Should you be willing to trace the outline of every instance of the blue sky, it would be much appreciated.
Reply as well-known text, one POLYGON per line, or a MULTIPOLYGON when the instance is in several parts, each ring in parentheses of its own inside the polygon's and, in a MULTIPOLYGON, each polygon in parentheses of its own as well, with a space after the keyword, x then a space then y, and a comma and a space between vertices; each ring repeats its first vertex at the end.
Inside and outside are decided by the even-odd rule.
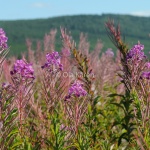
POLYGON ((0 6, 1 4, 0 11, 0 20, 10 20, 27 19, 46 18, 60 16, 69 15, 90 14, 98 14, 98 15, 110 13, 117 14, 127 14, 141 16, 150 16, 150 0, 0 0, 0 6))

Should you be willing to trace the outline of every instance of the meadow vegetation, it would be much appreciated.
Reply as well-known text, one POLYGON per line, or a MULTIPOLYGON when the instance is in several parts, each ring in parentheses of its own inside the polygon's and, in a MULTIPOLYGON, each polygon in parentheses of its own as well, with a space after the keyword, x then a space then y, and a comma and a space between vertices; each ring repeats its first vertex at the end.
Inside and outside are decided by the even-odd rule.
POLYGON ((126 150, 148 150, 150 147, 150 96, 149 92, 150 70, 150 63, 144 52, 144 45, 138 41, 131 48, 122 40, 120 26, 115 24, 111 19, 105 23, 106 33, 118 50, 115 55, 112 49, 107 49, 106 51, 102 51, 103 44, 98 40, 93 51, 89 51, 90 45, 85 34, 81 34, 78 45, 75 42, 67 30, 63 28, 60 29, 62 46, 60 50, 55 49, 55 42, 56 30, 51 30, 50 33, 46 34, 43 41, 37 41, 35 50, 33 50, 32 40, 26 38, 26 44, 28 49, 28 53, 22 53, 20 60, 13 56, 6 58, 6 56, 11 50, 7 44, 7 35, 1 27, 0 30, 0 67, 1 71, 0 100, 0 150, 126 150))

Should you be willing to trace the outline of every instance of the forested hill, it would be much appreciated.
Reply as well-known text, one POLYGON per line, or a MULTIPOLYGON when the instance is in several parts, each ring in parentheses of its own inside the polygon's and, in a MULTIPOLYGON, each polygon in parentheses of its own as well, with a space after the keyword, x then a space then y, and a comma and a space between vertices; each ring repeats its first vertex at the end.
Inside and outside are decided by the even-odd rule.
POLYGON ((0 27, 4 29, 6 33, 9 38, 9 46, 11 46, 11 48, 10 53, 13 54, 17 55, 26 50, 27 48, 26 49, 25 39, 28 38, 33 39, 33 41, 40 40, 42 40, 46 32, 47 34, 51 29, 55 29, 56 28, 58 30, 57 35, 56 45, 58 52, 59 50, 61 45, 60 36, 60 26, 63 27, 67 28, 68 31, 71 31, 71 35, 77 44, 79 40, 79 36, 81 32, 87 34, 91 47, 90 46, 91 51, 94 48, 95 44, 99 38, 103 42, 104 46, 103 50, 106 50, 107 48, 111 48, 115 51, 116 49, 111 42, 107 35, 105 28, 105 23, 109 18, 113 19, 116 23, 120 23, 121 27, 122 35, 125 39, 126 42, 131 46, 135 44, 139 41, 143 44, 145 45, 145 50, 147 54, 150 50, 150 39, 149 35, 150 31, 150 17, 138 17, 126 15, 119 15, 106 14, 102 15, 89 15, 67 16, 59 17, 44 19, 26 20, 8 21, 0 21, 0 27))

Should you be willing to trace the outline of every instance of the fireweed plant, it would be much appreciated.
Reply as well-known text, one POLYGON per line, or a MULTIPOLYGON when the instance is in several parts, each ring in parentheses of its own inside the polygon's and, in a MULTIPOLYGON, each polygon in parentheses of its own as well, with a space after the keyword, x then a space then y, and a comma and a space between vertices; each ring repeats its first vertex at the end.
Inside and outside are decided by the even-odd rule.
POLYGON ((16 60, 15 64, 14 62, 13 70, 10 71, 10 73, 12 78, 12 82, 13 86, 16 90, 16 94, 14 98, 16 103, 16 105, 18 109, 19 116, 20 130, 22 130, 22 126, 23 122, 26 117, 26 114, 29 112, 26 112, 25 108, 27 105, 28 101, 29 101, 32 94, 32 89, 31 91, 33 84, 33 80, 35 79, 34 75, 34 71, 32 67, 32 64, 27 63, 25 60, 16 60))
POLYGON ((149 116, 150 112, 149 105, 149 95, 150 63, 144 53, 144 46, 139 42, 130 48, 122 41, 121 37, 120 26, 115 27, 113 21, 109 21, 105 23, 108 35, 118 50, 116 56, 110 48, 105 52, 101 52, 102 44, 99 39, 94 49, 91 53, 89 50, 90 45, 87 39, 87 36, 82 33, 80 37, 79 45, 77 46, 65 29, 61 28, 61 32, 62 48, 60 52, 55 51, 55 37, 57 30, 52 30, 45 35, 43 43, 37 40, 37 46, 36 50, 32 50, 32 40, 28 39, 26 41, 28 51, 27 55, 22 53, 22 59, 16 61, 15 57, 5 58, 9 50, 7 44, 8 39, 2 28, 0 28, 0 57, 1 77, 0 100, 0 149, 5 150, 9 149, 22 150, 97 150, 140 149, 144 150, 150 148, 150 131, 149 127, 150 123, 149 116))
MULTIPOLYGON (((7 42, 8 38, 6 35, 6 34, 2 28, 0 28, 0 67, 3 67, 2 66, 2 64, 5 58, 8 53, 9 49, 8 48, 7 42)), ((1 70, 2 68, 0 68, 1 70)))
POLYGON ((123 110, 124 114, 124 116, 120 122, 117 122, 117 124, 121 125, 123 131, 120 136, 118 140, 118 145, 122 144, 122 139, 125 139, 128 143, 126 148, 132 147, 132 148, 136 147, 138 149, 149 149, 150 145, 149 136, 150 131, 148 126, 149 126, 149 92, 149 62, 147 58, 144 53, 144 45, 140 44, 140 42, 139 42, 130 49, 127 46, 122 40, 119 26, 115 27, 114 22, 109 20, 106 24, 106 28, 108 32, 108 34, 110 38, 119 50, 120 52, 121 58, 121 62, 122 66, 119 75, 122 79, 122 83, 124 84, 125 88, 125 94, 123 95, 112 94, 111 96, 120 96, 121 98, 120 103, 113 103, 123 110))
MULTIPOLYGON (((35 79, 34 75, 34 71, 31 64, 29 64, 24 60, 16 60, 12 71, 10 71, 10 74, 12 79, 11 83, 3 83, 2 86, 3 109, 4 109, 6 113, 9 113, 9 116, 2 116, 4 117, 3 120, 4 123, 8 124, 8 128, 3 134, 5 135, 4 138, 9 139, 8 142, 6 140, 5 143, 3 138, 2 142, 4 142, 4 150, 5 148, 7 149, 9 145, 9 144, 13 144, 13 140, 16 141, 16 145, 17 143, 17 138, 13 139, 12 137, 17 133, 19 133, 18 138, 18 139, 24 137, 24 134, 26 134, 24 128, 25 122, 30 110, 26 111, 28 110, 26 108, 30 99, 32 94, 33 94, 32 90, 33 84, 33 80, 35 79), (7 138, 6 136, 7 134, 5 133, 9 133, 7 138), (9 132, 12 130, 13 133, 9 132)), ((21 146, 21 142, 19 140, 19 142, 21 146)), ((11 147, 15 148, 17 147, 13 146, 11 147)))
MULTIPOLYGON (((71 139, 73 138, 72 146, 69 146, 69 148, 86 149, 109 149, 112 147, 116 147, 116 144, 113 145, 112 142, 109 137, 114 132, 106 133, 108 129, 111 123, 110 120, 112 121, 111 114, 112 116, 111 110, 112 108, 109 107, 109 102, 106 104, 105 102, 99 101, 103 99, 95 92, 96 90, 95 83, 100 81, 95 81, 95 75, 93 71, 95 69, 96 73, 97 69, 90 65, 92 64, 89 59, 90 54, 88 54, 88 50, 87 48, 83 48, 83 44, 88 45, 88 43, 83 35, 81 33, 81 42, 78 47, 82 49, 77 50, 75 43, 70 39, 72 39, 67 33, 66 35, 66 30, 61 29, 62 39, 64 48, 69 49, 72 53, 72 58, 74 61, 77 71, 79 71, 80 75, 81 76, 77 76, 77 77, 80 82, 80 84, 78 84, 81 89, 82 86, 82 91, 86 90, 87 94, 85 96, 81 96, 78 92, 77 88, 75 88, 77 92, 73 91, 75 95, 70 99, 68 99, 68 97, 70 98, 70 94, 66 97, 69 101, 65 100, 66 105, 71 105, 66 107, 71 108, 72 111, 68 112, 69 116, 71 113, 70 119, 68 120, 77 119, 75 124, 74 122, 75 127, 74 136, 69 138, 71 139), (107 119, 106 116, 107 116, 106 112, 109 108, 110 115, 107 119), (77 101, 76 93, 78 93, 79 97, 77 101), (99 121, 105 118, 104 122, 99 121), (80 53, 82 52, 83 50, 85 54, 80 53), (105 120, 107 122, 105 125, 105 120), (99 106, 101 107, 99 110, 99 106), (109 125, 106 125, 108 123, 109 125), (102 102, 102 107, 101 105, 102 102), (107 136, 105 135, 108 134, 107 136)), ((102 46, 100 43, 97 43, 94 55, 98 56, 97 54, 102 46)), ((110 58, 109 59, 108 63, 103 63, 108 65, 112 59, 112 57, 110 57, 110 53, 106 54, 106 56, 110 58)), ((72 86, 76 85, 73 81, 72 86)), ((71 91, 72 87, 69 89, 69 93, 71 91)), ((97 64, 99 61, 100 63, 99 58, 97 64)), ((92 53, 91 56, 92 58, 92 53)))
POLYGON ((68 118, 70 119, 70 128, 72 128, 72 129, 76 134, 78 131, 78 127, 80 123, 81 121, 82 123, 82 119, 84 112, 85 114, 86 109, 85 109, 87 104, 84 97, 88 94, 87 93, 83 88, 83 83, 82 85, 79 81, 75 81, 71 86, 69 89, 68 94, 65 98, 66 104, 66 114, 68 114, 68 118))
MULTIPOLYGON (((16 114, 16 110, 13 104, 13 99, 10 97, 12 96, 11 91, 12 93, 14 92, 12 86, 8 84, 3 84, 1 89, 0 92, 0 149, 8 149, 12 142, 14 138, 15 132, 14 134, 10 134, 15 130, 15 120, 17 116, 16 114), (8 88, 11 92, 9 94, 3 89, 8 88)), ((2 66, 4 59, 8 52, 7 39, 8 41, 8 39, 3 29, 1 27, 0 30, 0 68, 2 72, 2 66)))

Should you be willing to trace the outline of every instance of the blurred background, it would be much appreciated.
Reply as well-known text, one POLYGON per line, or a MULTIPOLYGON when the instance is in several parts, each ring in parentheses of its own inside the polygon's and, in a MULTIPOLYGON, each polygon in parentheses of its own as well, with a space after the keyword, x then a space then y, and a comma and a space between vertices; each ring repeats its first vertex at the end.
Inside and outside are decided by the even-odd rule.
POLYGON ((59 51, 61 47, 60 32, 60 27, 65 27, 71 34, 76 43, 78 44, 80 35, 82 33, 86 35, 89 42, 91 52, 94 48, 97 40, 101 40, 103 44, 103 49, 104 51, 109 48, 112 48, 115 53, 116 49, 111 42, 108 37, 105 28, 105 22, 109 19, 113 19, 115 22, 120 24, 123 38, 131 47, 139 41, 145 45, 145 52, 148 54, 150 50, 149 40, 150 26, 150 0, 128 0, 124 1, 116 0, 111 1, 109 0, 87 0, 50 0, 7 0, 3 1, 1 0, 0 17, 0 28, 4 29, 9 39, 8 43, 10 47, 10 55, 14 55, 19 56, 23 52, 27 51, 26 39, 31 39, 33 43, 33 50, 36 49, 35 44, 38 40, 43 41, 45 34, 50 32, 53 29, 57 29, 56 40, 56 50, 59 51))

